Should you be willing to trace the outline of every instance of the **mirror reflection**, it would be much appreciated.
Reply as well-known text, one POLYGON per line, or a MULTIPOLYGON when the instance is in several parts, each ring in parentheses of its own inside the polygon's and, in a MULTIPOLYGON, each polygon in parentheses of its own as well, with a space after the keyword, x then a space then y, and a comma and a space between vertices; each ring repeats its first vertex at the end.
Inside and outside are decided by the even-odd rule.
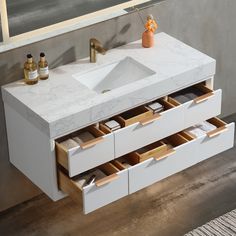
POLYGON ((1 12, 0 15, 0 42, 2 42, 3 41, 2 34, 1 21, 1 12))
MULTIPOLYGON (((10 37, 14 36, 34 30, 38 29, 54 24, 85 15, 114 6, 125 3, 132 2, 129 0, 65 0, 10 0, 6 0, 7 6, 10 37)), ((133 7, 122 10, 118 10, 111 13, 109 18, 115 17, 126 13, 132 11, 134 11, 134 7, 133 7)), ((143 0, 144 3, 139 5, 139 9, 152 5, 159 2, 164 0, 153 0, 146 2, 143 0)), ((91 16, 91 23, 89 18, 87 25, 94 23, 94 22, 91 16)), ((96 22, 98 22, 104 19, 100 19, 96 22)))
POLYGON ((122 3, 129 2, 129 0, 65 0, 27 0, 7 0, 7 6, 10 32, 10 36, 14 36, 19 34, 37 29, 53 24, 57 23, 74 18, 100 10, 117 5, 122 3))

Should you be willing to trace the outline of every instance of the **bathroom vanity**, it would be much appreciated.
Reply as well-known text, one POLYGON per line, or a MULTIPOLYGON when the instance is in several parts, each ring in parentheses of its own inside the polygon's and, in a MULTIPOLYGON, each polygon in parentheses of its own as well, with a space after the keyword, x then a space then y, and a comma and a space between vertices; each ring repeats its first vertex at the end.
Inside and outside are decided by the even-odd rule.
POLYGON ((83 59, 51 70, 49 80, 40 82, 33 86, 25 85, 23 81, 18 81, 2 87, 2 94, 4 103, 8 138, 10 161, 15 166, 54 201, 58 200, 68 195, 81 205, 85 214, 93 211, 114 201, 133 193, 228 149, 234 146, 234 123, 228 124, 216 117, 221 113, 222 91, 214 89, 215 60, 164 33, 155 34, 155 47, 150 49, 141 48, 141 40, 108 51, 106 55, 98 55, 97 63, 90 63, 88 58, 83 59), (91 184, 85 185, 79 183, 80 177, 91 169, 101 171, 105 176, 91 184), (188 128, 207 120, 212 129, 197 135, 191 134, 188 128), (86 132, 93 136, 90 140, 69 146, 63 145, 66 141, 86 132), (163 110, 154 114, 148 105, 156 101, 163 106, 163 110), (104 125, 108 120, 114 120, 121 125, 119 129, 111 130, 104 125), (186 100, 189 90, 193 96, 186 100))

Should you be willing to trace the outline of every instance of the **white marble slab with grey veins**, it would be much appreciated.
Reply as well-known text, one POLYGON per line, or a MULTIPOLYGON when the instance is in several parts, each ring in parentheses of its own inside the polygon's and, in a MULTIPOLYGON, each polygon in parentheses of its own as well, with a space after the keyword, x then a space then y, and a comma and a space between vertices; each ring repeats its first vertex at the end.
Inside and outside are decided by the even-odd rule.
POLYGON ((155 35, 155 47, 146 49, 141 47, 141 40, 108 51, 106 55, 97 55, 97 63, 90 63, 88 58, 83 59, 67 65, 61 66, 50 71, 50 79, 45 81, 39 81, 39 83, 33 86, 25 85, 22 80, 6 85, 2 87, 2 94, 4 102, 10 106, 51 138, 55 138, 114 115, 131 108, 181 89, 199 81, 199 82, 215 74, 215 60, 204 54, 192 48, 172 37, 164 33, 159 33, 155 35), (94 76, 102 81, 94 85, 94 76), (107 93, 100 93, 107 89, 107 93), (80 79, 84 76, 84 80, 80 79))

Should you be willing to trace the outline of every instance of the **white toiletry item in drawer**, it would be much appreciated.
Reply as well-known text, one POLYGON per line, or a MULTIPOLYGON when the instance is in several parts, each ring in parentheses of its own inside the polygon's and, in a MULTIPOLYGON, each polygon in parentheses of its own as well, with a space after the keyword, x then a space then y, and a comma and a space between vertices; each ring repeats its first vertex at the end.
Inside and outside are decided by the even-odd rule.
POLYGON ((60 170, 58 170, 59 182, 59 187, 62 191, 66 193, 76 202, 83 206, 83 212, 86 214, 91 212, 99 208, 119 199, 127 195, 128 195, 128 170, 120 170, 110 163, 106 163, 99 167, 107 176, 93 183, 83 187, 78 184, 78 180, 79 176, 78 177, 70 178, 64 173, 60 170))
POLYGON ((208 88, 202 83, 190 87, 170 95, 170 100, 174 101, 175 104, 181 104, 184 108, 184 124, 185 128, 189 127, 215 116, 219 115, 221 113, 221 109, 222 91, 221 89, 214 91, 208 88))
MULTIPOLYGON (((147 145, 163 138, 178 132, 179 131, 184 129, 184 110, 183 106, 179 105, 176 106, 163 99, 159 99, 158 102, 163 105, 164 111, 155 114, 151 113, 146 118, 139 120, 132 124, 127 126, 123 126, 123 123, 121 129, 114 131, 115 141, 115 156, 116 158, 126 154, 146 145, 147 145)), ((117 119, 118 123, 121 120, 117 119)))
POLYGON ((56 141, 56 148, 57 162, 65 168, 69 172, 69 176, 72 177, 95 167, 114 159, 114 135, 111 133, 105 133, 95 126, 90 126, 71 134, 56 141))
POLYGON ((198 138, 197 139, 198 144, 199 148, 197 150, 197 156, 198 162, 202 161, 213 156, 217 154, 233 147, 234 145, 234 137, 235 123, 232 123, 228 124, 218 118, 215 117, 208 120, 208 122, 216 126, 216 129, 212 130, 198 138))
POLYGON ((144 161, 139 163, 137 156, 131 153, 114 161, 115 162, 125 163, 121 161, 125 158, 132 167, 128 167, 129 175, 129 194, 133 193, 154 183, 176 173, 193 165, 197 162, 195 154, 196 152, 197 145, 196 141, 191 138, 187 136, 182 136, 186 134, 178 133, 167 138, 164 142, 168 144, 165 149, 160 149, 159 153, 157 152, 153 153, 152 157, 144 161), (171 147, 169 146, 171 143, 171 147))

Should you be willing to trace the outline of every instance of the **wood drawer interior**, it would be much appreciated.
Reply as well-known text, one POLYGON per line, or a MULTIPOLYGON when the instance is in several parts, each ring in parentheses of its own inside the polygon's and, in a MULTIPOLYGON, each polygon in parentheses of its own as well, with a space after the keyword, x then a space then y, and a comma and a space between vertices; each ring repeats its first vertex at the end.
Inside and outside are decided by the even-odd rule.
POLYGON ((128 126, 135 123, 139 122, 145 119, 153 116, 153 112, 151 110, 144 106, 140 106, 133 109, 132 109, 120 114, 120 115, 114 117, 114 121, 115 120, 119 123, 120 123, 122 127, 128 126))
POLYGON ((214 95, 213 90, 209 89, 204 83, 200 83, 195 85, 184 89, 169 95, 169 102, 175 105, 180 105, 193 100, 196 104, 200 103, 205 101, 214 95))
POLYGON ((70 134, 56 140, 56 150, 57 162, 61 164, 64 168, 68 169, 68 156, 70 152, 71 151, 79 148, 83 149, 87 149, 96 145, 103 141, 105 133, 94 125, 93 125, 91 126, 90 126, 70 134))
POLYGON ((226 125, 228 124, 226 123, 220 119, 216 117, 209 119, 208 120, 196 125, 189 128, 185 130, 185 134, 186 134, 195 139, 202 135, 206 135, 205 134, 210 138, 212 138, 224 132, 228 129, 226 125), (201 126, 202 124, 206 124, 213 125, 210 130, 202 129, 201 126))
POLYGON ((109 162, 102 165, 96 168, 90 170, 71 178, 68 176, 67 172, 64 168, 60 167, 58 167, 59 185, 59 189, 60 189, 71 196, 75 201, 81 203, 81 199, 83 190, 87 187, 94 185, 98 188, 111 182, 119 177, 118 173, 121 169, 117 168, 116 166, 109 162))
POLYGON ((160 141, 153 143, 137 150, 126 155, 129 157, 134 160, 135 160, 135 163, 139 163, 144 161, 150 158, 150 157, 154 157, 160 153, 162 153, 166 151, 168 147, 167 146, 164 142, 160 141))
POLYGON ((121 128, 126 127, 134 123, 138 122, 142 125, 146 125, 153 122, 161 117, 162 113, 171 109, 177 106, 179 104, 174 104, 170 102, 169 101, 167 97, 167 99, 161 98, 145 105, 134 110, 134 109, 120 115, 111 118, 106 120, 99 123, 99 126, 102 131, 106 133, 110 133, 116 130, 121 128), (150 105, 156 103, 156 102, 162 105, 163 109, 160 112, 154 113, 154 111, 149 108, 148 105, 150 105), (113 130, 108 126, 105 124, 108 122, 112 122, 110 121, 114 121, 118 123, 114 130, 113 130), (130 117, 128 120, 126 118, 130 117))
POLYGON ((184 132, 180 132, 180 133, 175 134, 168 137, 160 141, 154 143, 145 147, 145 148, 137 150, 138 151, 133 152, 121 157, 114 160, 112 162, 117 168, 122 169, 120 168, 125 169, 140 163, 150 158, 154 158, 158 161, 170 156, 176 152, 174 148, 175 148, 190 141, 194 139, 194 138, 184 132), (138 150, 145 150, 145 149, 149 151, 143 152, 138 150), (145 154, 143 159, 142 156, 143 154, 145 154))

